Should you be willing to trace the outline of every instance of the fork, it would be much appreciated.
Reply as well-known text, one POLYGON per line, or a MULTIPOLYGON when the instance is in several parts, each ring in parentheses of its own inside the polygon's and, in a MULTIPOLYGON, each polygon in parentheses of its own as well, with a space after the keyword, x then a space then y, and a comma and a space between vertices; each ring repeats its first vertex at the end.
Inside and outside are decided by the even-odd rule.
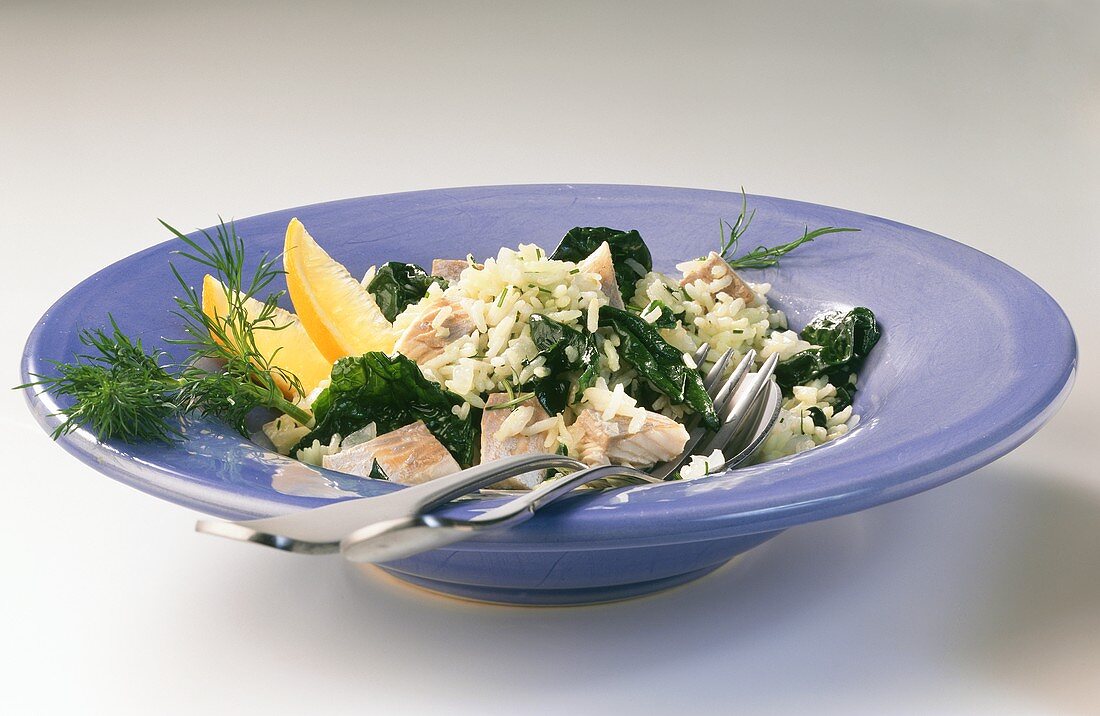
MULTIPOLYGON (((456 542, 488 527, 515 524, 531 516, 534 511, 583 484, 614 477, 657 484, 684 462, 707 433, 695 423, 685 448, 677 459, 663 464, 662 469, 672 464, 663 474, 654 475, 623 466, 608 465, 591 468, 567 455, 531 454, 505 458, 376 497, 355 499, 281 516, 243 521, 200 520, 196 525, 196 531, 303 554, 326 554, 341 551, 355 561, 385 561, 456 542), (448 502, 518 474, 546 468, 564 468, 576 471, 562 478, 547 481, 535 489, 469 521, 446 520, 431 515, 432 511, 448 502)), ((750 380, 746 376, 756 354, 750 351, 722 384, 718 382, 733 353, 730 348, 714 364, 703 380, 724 427, 741 425, 769 381, 775 361, 767 362, 750 380)), ((704 343, 695 354, 696 364, 701 365, 708 355, 710 346, 704 343)))
MULTIPOLYGON (((629 477, 651 482, 661 482, 663 477, 678 468, 709 433, 701 427, 696 427, 689 434, 689 440, 679 458, 662 464, 662 473, 655 475, 618 465, 605 465, 584 469, 541 484, 529 492, 470 519, 452 519, 425 511, 363 526, 345 536, 340 543, 340 551, 348 561, 375 563, 388 562, 446 546, 472 537, 482 531, 516 525, 533 516, 535 511, 584 484, 612 477, 629 477)), ((778 415, 780 392, 771 377, 778 358, 774 355, 749 379, 748 369, 755 358, 755 351, 750 351, 720 386, 721 375, 732 354, 732 348, 719 358, 703 381, 722 420, 719 430, 713 432, 705 442, 706 448, 723 447, 738 433, 747 433, 748 442, 727 464, 746 461, 763 440, 778 415), (746 418, 753 418, 757 424, 746 423, 746 418)), ((697 365, 702 363, 710 346, 703 346, 697 365)))
POLYGON ((582 470, 588 466, 570 457, 552 454, 528 454, 500 459, 484 465, 480 465, 427 482, 393 491, 379 496, 346 500, 316 508, 273 517, 241 521, 201 520, 196 523, 196 531, 242 541, 252 542, 287 551, 308 554, 324 554, 338 552, 340 540, 348 533, 364 525, 429 511, 460 497, 509 477, 536 469, 559 468, 582 470))

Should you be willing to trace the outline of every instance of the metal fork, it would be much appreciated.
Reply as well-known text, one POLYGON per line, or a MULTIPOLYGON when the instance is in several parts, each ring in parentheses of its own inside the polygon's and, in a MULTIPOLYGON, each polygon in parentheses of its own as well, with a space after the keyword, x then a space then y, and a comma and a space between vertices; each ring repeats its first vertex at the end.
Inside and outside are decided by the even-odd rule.
POLYGON ((353 531, 342 539, 339 546, 342 555, 350 561, 376 563, 392 561, 468 539, 485 530, 515 525, 527 520, 541 507, 552 502, 586 483, 614 477, 631 477, 645 482, 660 483, 664 481, 639 470, 619 465, 604 465, 585 469, 541 483, 534 489, 468 520, 451 519, 428 512, 411 513, 394 519, 369 524, 353 531))
MULTIPOLYGON (((195 530, 242 541, 249 541, 287 551, 310 554, 325 554, 340 551, 342 540, 349 555, 360 555, 360 561, 379 561, 370 555, 414 553, 472 536, 475 531, 520 521, 542 506, 581 485, 613 476, 658 484, 671 470, 659 476, 620 466, 600 466, 592 469, 571 457, 549 454, 530 454, 501 459, 428 482, 375 497, 349 500, 318 508, 275 517, 243 521, 200 520, 195 530), (548 467, 576 470, 572 474, 545 483, 474 520, 470 526, 452 520, 448 529, 432 535, 425 531, 440 518, 430 516, 431 511, 451 501, 515 475, 548 467)), ((717 385, 732 353, 732 349, 717 360, 704 381, 725 424, 742 421, 753 404, 744 399, 745 391, 739 391, 754 356, 748 354, 725 382, 717 385)), ((673 470, 686 459, 707 431, 700 432, 688 443, 673 470)), ((758 396, 757 385, 771 375, 756 373, 747 393, 758 396)), ((696 365, 704 363, 710 347, 705 343, 695 354, 696 365)))
MULTIPOLYGON (((350 533, 341 541, 340 550, 345 558, 354 562, 381 563, 403 558, 470 538, 483 531, 518 524, 528 519, 539 509, 584 484, 613 477, 627 476, 656 482, 682 465, 703 438, 708 450, 724 446, 740 432, 749 440, 730 462, 747 460, 763 440, 778 414, 780 394, 771 377, 778 359, 773 354, 756 374, 749 374, 748 369, 756 355, 751 350, 726 380, 719 385, 722 373, 732 354, 732 349, 722 355, 703 381, 722 420, 720 430, 711 432, 699 427, 690 432, 688 443, 678 459, 662 464, 662 473, 654 474, 614 465, 592 467, 541 484, 529 492, 468 520, 452 519, 425 511, 363 526, 350 533), (753 423, 767 422, 766 429, 753 423)), ((702 363, 709 347, 704 345, 697 365, 702 363)))
POLYGON ((467 494, 505 479, 534 469, 563 468, 582 470, 588 465, 567 456, 548 454, 529 454, 501 459, 427 482, 374 497, 347 500, 317 508, 274 517, 243 521, 199 520, 196 524, 196 531, 242 541, 248 541, 291 552, 314 554, 334 553, 338 551, 340 540, 350 532, 365 525, 429 511, 467 494))

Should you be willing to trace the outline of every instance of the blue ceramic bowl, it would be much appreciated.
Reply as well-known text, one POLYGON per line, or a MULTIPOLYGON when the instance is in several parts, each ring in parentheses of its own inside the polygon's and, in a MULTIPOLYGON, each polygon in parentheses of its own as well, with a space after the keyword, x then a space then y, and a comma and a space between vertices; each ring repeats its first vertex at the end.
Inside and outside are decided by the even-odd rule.
MULTIPOLYGON (((862 420, 848 435, 801 455, 700 480, 572 495, 516 528, 383 566, 400 579, 444 593, 487 601, 529 604, 591 603, 639 595, 693 580, 792 526, 863 509, 916 493, 968 473, 1017 447, 1050 418, 1069 392, 1076 365, 1076 343, 1068 319, 1051 297, 1019 272, 984 254, 934 234, 871 216, 794 201, 752 196, 756 216, 745 247, 789 241, 809 226, 856 226, 862 232, 827 236, 785 258, 780 268, 748 273, 751 280, 773 283, 771 298, 797 328, 823 309, 864 305, 875 311, 885 335, 863 370, 854 408, 862 420)), ((450 189, 360 198, 296 208, 237 221, 252 259, 280 249, 288 220, 295 215, 353 275, 389 259, 429 265, 433 257, 491 256, 501 247, 532 241, 550 249, 574 225, 606 225, 641 230, 661 271, 716 247, 718 219, 736 216, 741 195, 703 190, 611 185, 539 185, 450 189)), ((311 468, 263 449, 221 424, 197 419, 185 425, 185 441, 178 445, 101 443, 82 430, 60 439, 60 445, 93 468, 144 491, 209 514, 232 518, 270 516, 353 496, 379 495, 400 486, 311 468)), ((28 338, 23 373, 50 373, 49 359, 71 360, 80 328, 105 324, 108 313, 151 346, 181 335, 179 321, 170 314, 175 285, 168 266, 173 243, 163 243, 120 261, 77 285, 49 310, 28 338)), ((60 405, 49 396, 28 394, 31 408, 44 429, 53 430, 60 405)), ((454 504, 447 512, 467 518, 499 501, 490 499, 454 504)), ((177 260, 197 284, 202 272, 177 260)))

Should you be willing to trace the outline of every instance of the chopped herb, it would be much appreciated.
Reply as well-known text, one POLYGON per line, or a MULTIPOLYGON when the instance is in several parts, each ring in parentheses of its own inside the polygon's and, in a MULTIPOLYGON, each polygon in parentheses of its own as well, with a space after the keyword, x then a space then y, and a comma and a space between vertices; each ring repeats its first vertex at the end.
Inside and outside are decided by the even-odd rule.
POLYGON ((536 395, 532 392, 522 393, 515 395, 509 388, 508 392, 510 399, 505 402, 485 407, 484 410, 490 411, 508 408, 513 408, 520 405, 536 395))

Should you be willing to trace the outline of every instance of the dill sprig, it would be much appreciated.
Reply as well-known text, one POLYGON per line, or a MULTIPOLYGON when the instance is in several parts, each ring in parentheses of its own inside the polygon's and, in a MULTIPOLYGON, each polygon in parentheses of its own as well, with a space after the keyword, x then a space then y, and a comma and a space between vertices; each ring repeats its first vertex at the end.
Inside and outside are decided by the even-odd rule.
MULTIPOLYGON (((802 236, 790 242, 773 247, 760 246, 753 250, 735 259, 727 259, 727 263, 733 268, 739 268, 760 269, 774 266, 779 263, 779 258, 800 246, 822 236, 834 233, 860 231, 856 228, 836 227, 822 227, 812 231, 807 228, 802 236)), ((736 239, 732 245, 736 246, 736 239)))
POLYGON ((164 351, 146 352, 140 341, 126 335, 111 316, 109 333, 101 329, 82 331, 78 339, 92 351, 74 356, 73 362, 52 361, 55 376, 34 375, 35 381, 17 388, 38 388, 54 395, 72 398, 72 406, 61 411, 65 418, 52 435, 56 439, 80 427, 89 428, 100 440, 119 439, 126 442, 171 441, 181 435, 168 421, 190 411, 224 420, 247 437, 246 416, 257 407, 277 409, 302 424, 310 423, 311 414, 286 398, 280 386, 288 386, 297 396, 304 393, 298 377, 276 365, 259 350, 256 339, 258 330, 282 330, 288 324, 278 325, 277 301, 283 292, 272 292, 263 299, 257 298, 282 271, 266 253, 246 281, 244 269, 244 243, 231 223, 220 222, 214 236, 204 231, 205 245, 186 236, 162 220, 162 224, 187 247, 174 253, 206 268, 224 286, 227 303, 225 315, 207 316, 203 309, 201 293, 187 282, 174 264, 170 267, 182 290, 173 313, 182 319, 185 337, 166 341, 185 346, 189 354, 181 364, 164 364, 164 351), (259 302, 259 309, 250 312, 251 301, 259 302))
POLYGON ((748 228, 755 215, 755 208, 751 213, 747 213, 747 196, 742 186, 741 192, 742 196, 742 205, 737 218, 733 224, 719 218, 719 228, 721 241, 719 255, 729 263, 741 237, 748 228))
POLYGON ((821 227, 811 231, 807 226, 802 236, 792 241, 773 247, 760 246, 739 257, 733 258, 740 241, 755 215, 755 209, 747 214, 747 196, 742 188, 742 205, 737 219, 731 224, 724 220, 720 220, 720 255, 733 269, 762 269, 778 265, 780 257, 807 243, 827 234, 860 231, 856 228, 838 227, 821 227))
POLYGON ((17 388, 40 388, 44 392, 73 399, 73 405, 58 412, 66 418, 51 434, 56 439, 81 427, 87 427, 100 439, 120 439, 127 442, 171 441, 180 434, 166 422, 177 413, 177 382, 161 365, 163 351, 145 352, 140 340, 132 339, 122 332, 113 317, 109 317, 111 326, 110 334, 101 329, 80 331, 79 341, 94 352, 79 354, 73 363, 51 362, 57 372, 56 376, 32 375, 36 380, 17 388))
POLYGON ((296 376, 275 364, 259 350, 256 340, 257 331, 281 331, 289 325, 277 323, 278 301, 284 291, 269 292, 262 301, 258 297, 283 271, 277 267, 277 260, 265 253, 248 279, 244 278, 244 243, 231 224, 220 221, 214 236, 204 231, 206 247, 164 222, 160 222, 188 247, 175 253, 207 268, 224 287, 228 305, 225 315, 210 316, 204 311, 200 292, 185 280, 174 264, 170 267, 183 293, 175 298, 177 310, 172 312, 182 320, 186 337, 169 341, 187 346, 190 355, 179 375, 183 409, 222 419, 246 435, 244 418, 253 408, 266 407, 277 409, 304 424, 309 422, 310 414, 285 398, 280 384, 288 385, 295 394, 304 395, 303 387, 296 376), (224 365, 221 372, 207 370, 203 364, 211 359, 224 365), (259 311, 252 315, 247 304, 254 300, 260 303, 259 311))

